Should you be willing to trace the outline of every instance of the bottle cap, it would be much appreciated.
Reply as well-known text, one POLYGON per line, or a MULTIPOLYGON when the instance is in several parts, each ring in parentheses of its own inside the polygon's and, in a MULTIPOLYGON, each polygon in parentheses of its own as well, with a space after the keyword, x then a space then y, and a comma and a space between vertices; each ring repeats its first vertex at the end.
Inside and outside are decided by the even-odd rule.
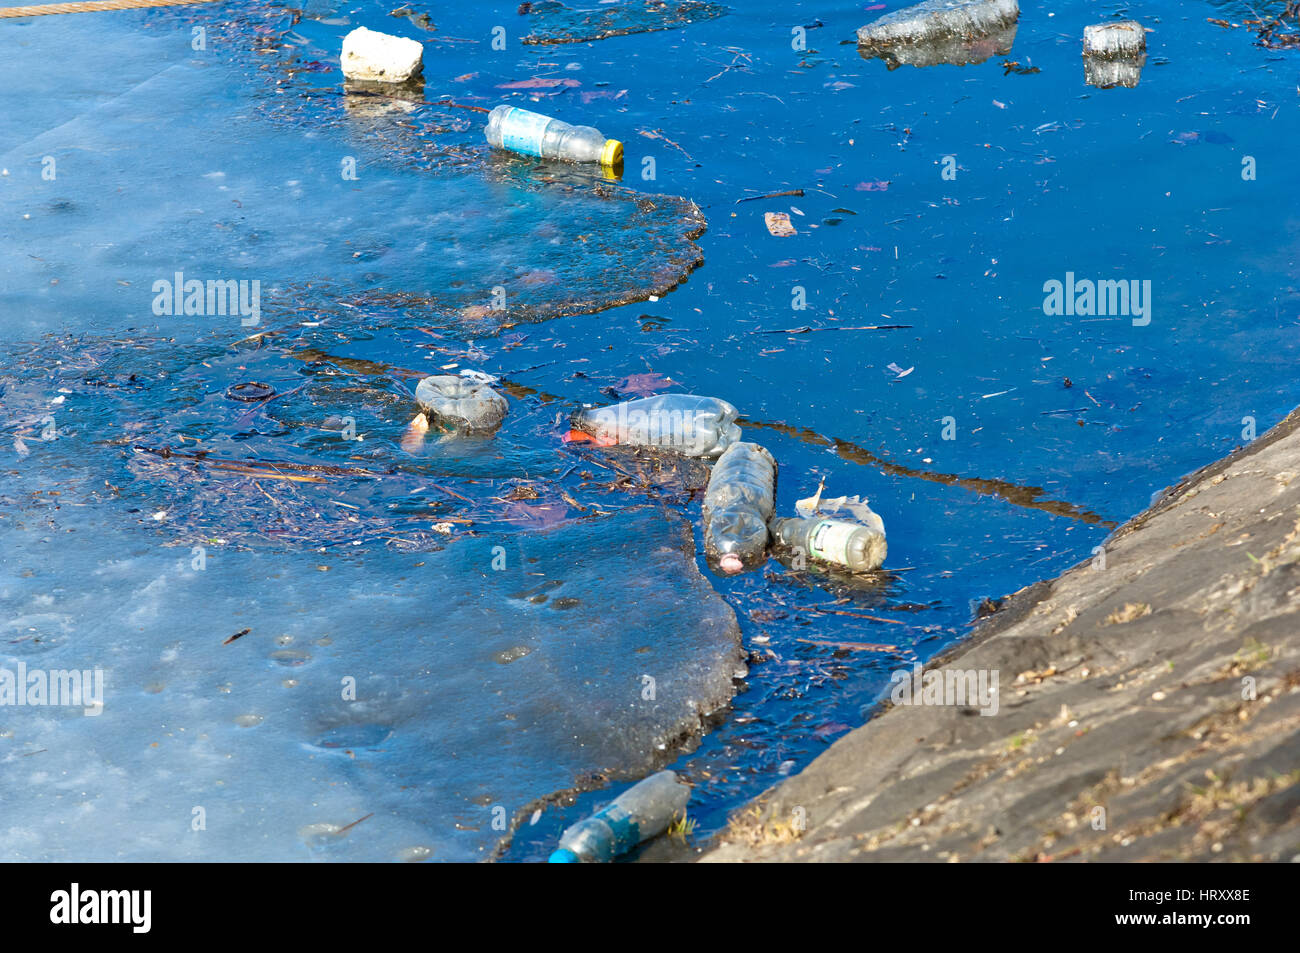
POLYGON ((600 162, 602 165, 612 167, 622 163, 623 159, 623 143, 617 140, 612 139, 608 139, 605 143, 600 156, 600 162))
POLYGON ((573 852, 565 848, 560 848, 553 852, 548 859, 548 863, 576 863, 580 862, 580 858, 573 852))

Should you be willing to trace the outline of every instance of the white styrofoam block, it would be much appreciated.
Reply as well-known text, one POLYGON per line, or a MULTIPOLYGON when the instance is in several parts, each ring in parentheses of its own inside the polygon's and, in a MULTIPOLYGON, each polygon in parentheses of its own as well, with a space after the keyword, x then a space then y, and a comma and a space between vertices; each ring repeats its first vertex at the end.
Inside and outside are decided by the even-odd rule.
POLYGON ((403 82, 419 74, 422 69, 423 45, 415 40, 385 34, 360 27, 350 32, 343 40, 341 62, 344 74, 348 79, 385 82, 403 82))

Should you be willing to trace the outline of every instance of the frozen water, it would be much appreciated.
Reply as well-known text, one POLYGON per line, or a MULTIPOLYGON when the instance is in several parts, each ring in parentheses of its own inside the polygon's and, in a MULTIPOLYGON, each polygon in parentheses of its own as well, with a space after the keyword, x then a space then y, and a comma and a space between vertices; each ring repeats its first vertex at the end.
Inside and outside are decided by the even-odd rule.
POLYGON ((9 260, 2 287, 15 315, 0 333, 17 341, 60 327, 65 314, 78 313, 84 329, 155 328, 167 334, 224 330, 232 338, 277 325, 289 314, 319 319, 343 310, 353 324, 381 318, 386 326, 432 323, 488 333, 512 323, 594 311, 668 292, 701 260, 693 240, 705 227, 694 203, 676 197, 646 195, 577 171, 487 154, 478 114, 397 98, 345 92, 340 79, 315 73, 311 56, 337 55, 337 35, 283 40, 297 54, 281 62, 253 55, 231 62, 210 50, 193 51, 183 28, 143 35, 119 18, 99 21, 89 42, 84 18, 48 17, 5 26, 33 50, 131 47, 120 85, 86 91, 116 73, 94 54, 61 67, 60 81, 80 94, 46 97, 44 72, 19 73, 0 123, 0 165, 10 171, 0 192, 0 215, 10 224, 0 234, 0 250, 9 260), (259 311, 193 313, 174 287, 192 281, 245 281, 258 283, 259 311))
POLYGON ((0 641, 0 670, 102 670, 104 685, 102 713, 51 707, 0 707, 0 857, 27 860, 393 860, 422 847, 438 860, 482 859, 531 801, 608 773, 645 773, 666 744, 699 731, 704 714, 727 703, 741 662, 736 618, 695 569, 690 529, 669 514, 651 508, 541 532, 465 539, 439 553, 410 555, 369 547, 362 553, 209 552, 201 562, 190 546, 169 547, 122 526, 29 494, 39 480, 30 474, 10 500, 0 532, 0 597, 5 609, 0 641))

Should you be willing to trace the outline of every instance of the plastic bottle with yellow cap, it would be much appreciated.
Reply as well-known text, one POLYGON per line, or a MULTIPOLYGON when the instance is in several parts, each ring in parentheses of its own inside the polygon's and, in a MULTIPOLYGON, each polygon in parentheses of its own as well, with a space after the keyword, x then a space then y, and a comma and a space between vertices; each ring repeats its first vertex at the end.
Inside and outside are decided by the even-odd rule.
POLYGON ((573 125, 560 120, 514 106, 501 105, 491 111, 486 129, 486 139, 492 147, 538 157, 571 161, 599 163, 603 167, 611 169, 621 166, 623 159, 623 145, 619 140, 608 139, 594 127, 573 125))

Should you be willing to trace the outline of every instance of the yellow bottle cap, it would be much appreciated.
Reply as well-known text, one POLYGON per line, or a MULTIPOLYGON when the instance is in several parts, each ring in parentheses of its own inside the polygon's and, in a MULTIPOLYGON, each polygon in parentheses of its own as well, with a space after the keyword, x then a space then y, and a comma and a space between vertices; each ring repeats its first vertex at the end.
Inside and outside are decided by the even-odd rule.
POLYGON ((605 142, 600 158, 601 165, 612 167, 621 164, 623 160, 623 143, 617 140, 609 139, 605 142))

